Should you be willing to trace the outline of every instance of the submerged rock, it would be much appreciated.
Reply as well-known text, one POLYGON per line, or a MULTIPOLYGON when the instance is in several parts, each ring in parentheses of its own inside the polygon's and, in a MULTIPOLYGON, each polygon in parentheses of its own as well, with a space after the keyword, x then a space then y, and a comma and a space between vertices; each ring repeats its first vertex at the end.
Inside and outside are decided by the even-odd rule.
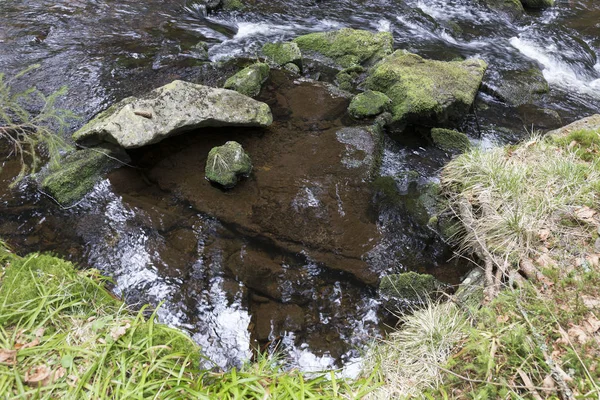
POLYGON ((252 163, 250 158, 239 143, 234 141, 228 141, 222 146, 214 147, 210 152, 207 159, 205 171, 206 177, 209 181, 217 183, 221 185, 225 188, 231 188, 235 186, 241 176, 249 176, 252 170, 252 163))
POLYGON ((289 63, 294 64, 300 68, 302 67, 302 54, 297 44, 293 42, 288 42, 284 43, 267 43, 262 47, 262 51, 267 60, 279 66, 283 66, 289 63))
POLYGON ((541 71, 536 68, 523 71, 504 71, 499 74, 499 83, 496 87, 489 84, 484 84, 483 89, 503 101, 515 106, 532 103, 541 95, 549 91, 549 86, 541 71))
POLYGON ((263 84, 268 78, 270 69, 267 63, 255 63, 243 69, 228 79, 224 84, 224 88, 233 90, 250 97, 257 96, 260 92, 263 84))
POLYGON ((209 59, 208 50, 208 45, 206 42, 202 41, 195 45, 190 48, 190 54, 195 58, 199 60, 206 61, 210 60, 209 59))
POLYGON ((137 148, 158 142, 170 136, 194 129, 206 127, 245 126, 269 126, 272 122, 272 116, 268 105, 254 100, 234 91, 209 87, 182 81, 176 80, 139 98, 129 97, 112 106, 97 116, 73 135, 73 139, 79 142, 93 142, 106 141, 116 143, 125 148, 137 148))
POLYGON ((464 133, 449 129, 437 128, 433 128, 431 131, 431 136, 433 141, 436 146, 443 150, 451 152, 460 152, 469 150, 471 146, 470 142, 468 138, 464 133))
POLYGON ((294 40, 302 51, 311 52, 325 57, 332 61, 343 68, 346 68, 357 65, 372 65, 393 51, 393 38, 391 32, 383 32, 375 33, 363 30, 357 30, 345 28, 337 31, 312 33, 298 37, 294 40))
POLYGON ((39 173, 36 179, 41 189, 52 197, 63 206, 72 205, 85 196, 103 176, 107 172, 112 169, 117 168, 130 161, 128 155, 121 149, 108 145, 73 151, 64 156, 57 165, 49 165, 39 173))
POLYGON ((426 126, 442 125, 459 120, 468 112, 474 100, 486 69, 487 65, 483 60, 473 59, 462 61, 444 62, 424 59, 417 55, 399 50, 383 60, 371 70, 366 82, 367 88, 385 93, 393 102, 392 108, 393 122, 403 124, 409 123, 422 124, 426 126))
MULTIPOLYGON (((270 84, 264 89, 277 119, 270 128, 248 134, 246 129, 227 129, 228 139, 237 141, 252 156, 252 179, 245 181, 243 189, 224 193, 205 179, 197 179, 198 166, 206 166, 209 150, 223 143, 222 130, 214 130, 212 135, 181 137, 180 151, 175 151, 166 143, 147 150, 161 154, 160 161, 149 171, 148 178, 157 183, 161 189, 172 193, 194 207, 197 212, 213 217, 227 226, 234 227, 236 234, 294 257, 306 257, 302 264, 311 263, 331 270, 342 271, 357 280, 372 285, 378 284, 380 264, 370 264, 365 255, 377 245, 380 234, 372 205, 373 193, 369 183, 379 168, 383 151, 383 121, 362 127, 345 127, 342 122, 350 100, 320 82, 294 79, 284 71, 273 70, 270 84)), ((235 276, 243 276, 248 287, 258 288, 272 299, 285 296, 277 287, 277 274, 269 272, 249 279, 260 271, 278 271, 285 260, 269 261, 260 256, 249 270, 249 251, 229 257, 228 265, 232 267, 244 260, 244 271, 236 270, 235 276)))
POLYGON ((412 271, 403 273, 388 275, 383 277, 380 283, 379 288, 380 294, 385 298, 420 302, 433 297, 444 286, 431 275, 421 274, 412 271))
POLYGON ((487 5, 491 9, 500 11, 505 13, 515 18, 520 16, 524 13, 524 8, 520 0, 478 0, 483 4, 487 5))
POLYGON ((534 9, 541 9, 551 7, 554 5, 554 0, 521 0, 521 2, 525 8, 534 9))
POLYGON ((348 109, 350 115, 359 119, 371 117, 378 115, 386 111, 388 111, 392 103, 390 98, 383 93, 369 90, 354 97, 351 102, 348 109))

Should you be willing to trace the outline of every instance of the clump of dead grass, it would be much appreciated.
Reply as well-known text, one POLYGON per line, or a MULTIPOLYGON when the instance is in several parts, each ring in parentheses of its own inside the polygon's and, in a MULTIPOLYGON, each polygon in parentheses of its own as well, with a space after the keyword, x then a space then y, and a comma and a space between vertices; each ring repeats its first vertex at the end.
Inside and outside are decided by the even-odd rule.
POLYGON ((399 329, 391 333, 388 338, 376 344, 371 350, 366 361, 367 366, 378 366, 382 385, 377 389, 368 395, 367 399, 388 399, 409 398, 417 396, 425 389, 435 389, 441 382, 442 373, 440 366, 446 363, 447 359, 457 344, 465 335, 467 324, 467 320, 463 312, 457 309, 455 303, 436 303, 429 301, 426 306, 402 317, 399 324, 399 329))
POLYGON ((597 217, 600 182, 600 159, 594 158, 588 160, 581 157, 581 149, 557 144, 554 139, 535 136, 521 145, 485 150, 478 150, 462 155, 447 165, 442 174, 442 188, 456 217, 462 222, 463 230, 460 239, 462 250, 474 253, 485 265, 488 294, 490 298, 497 294, 504 281, 521 278, 515 272, 520 271, 530 278, 542 279, 539 268, 571 256, 580 246, 574 244, 583 235, 592 235, 600 224, 597 217), (555 254, 549 254, 549 247, 555 248, 555 254))

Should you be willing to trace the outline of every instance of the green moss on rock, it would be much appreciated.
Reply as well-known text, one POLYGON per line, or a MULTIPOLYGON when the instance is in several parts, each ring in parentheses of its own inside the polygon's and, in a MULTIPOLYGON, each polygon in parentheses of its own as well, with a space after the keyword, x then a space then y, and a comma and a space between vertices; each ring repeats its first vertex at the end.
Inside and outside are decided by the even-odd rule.
POLYGON ((469 150, 471 146, 470 142, 467 136, 463 133, 454 130, 439 128, 433 128, 431 131, 431 136, 433 141, 436 146, 443 150, 451 152, 460 152, 469 150))
POLYGON ((433 276, 429 275, 416 273, 417 272, 410 272, 388 275, 383 277, 380 283, 379 288, 380 293, 383 297, 412 301, 422 301, 428 298, 434 297, 436 293, 442 286, 433 276))
POLYGON ((370 65, 376 62, 393 51, 393 38, 391 33, 387 32, 383 32, 375 33, 363 30, 357 30, 345 28, 337 31, 312 33, 298 37, 294 40, 302 51, 317 53, 330 59, 335 63, 344 68, 350 67, 356 65, 370 65))
POLYGON ((112 146, 106 145, 104 146, 74 151, 67 154, 55 165, 49 165, 38 175, 37 181, 42 190, 51 196, 59 203, 64 206, 72 205, 86 195, 108 170, 122 166, 122 162, 128 162, 129 158, 125 152, 112 146))
POLYGON ((205 173, 208 180, 219 184, 226 188, 231 188, 235 186, 241 176, 249 176, 252 170, 252 165, 251 160, 240 144, 234 141, 228 141, 222 146, 214 147, 209 153, 206 165, 205 173))
POLYGON ((391 103, 391 99, 383 93, 375 91, 368 91, 359 94, 353 98, 348 108, 349 114, 355 118, 361 119, 375 116, 389 110, 391 103))
POLYGON ((288 42, 284 43, 268 43, 263 46, 262 51, 267 60, 279 66, 282 66, 292 62, 300 68, 302 67, 302 54, 297 44, 293 42, 288 42))
POLYGON ((468 112, 474 100, 487 66, 484 61, 476 59, 461 61, 446 62, 424 59, 417 55, 403 51, 398 50, 375 66, 370 72, 366 82, 366 88, 384 93, 393 101, 392 110, 394 123, 421 123, 426 125, 439 124, 460 119, 468 112))
POLYGON ((243 69, 228 79, 224 84, 224 88, 233 90, 250 97, 257 96, 260 92, 263 84, 268 78, 270 69, 267 63, 255 63, 243 69))
POLYGON ((223 0, 222 3, 222 8, 227 11, 230 11, 241 10, 245 7, 244 3, 240 0, 223 0))
POLYGON ((301 73, 301 69, 295 64, 291 63, 287 63, 282 67, 286 70, 292 73, 297 75, 301 73))

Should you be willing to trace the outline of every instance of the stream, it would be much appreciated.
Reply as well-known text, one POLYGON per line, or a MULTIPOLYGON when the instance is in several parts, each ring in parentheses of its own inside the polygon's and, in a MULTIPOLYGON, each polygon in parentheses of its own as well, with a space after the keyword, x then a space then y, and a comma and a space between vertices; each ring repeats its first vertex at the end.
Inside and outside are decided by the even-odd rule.
MULTIPOLYGON (((97 268, 114 280, 113 291, 134 307, 162 304, 158 313, 160 321, 187 331, 203 349, 205 367, 229 368, 252 358, 252 349, 283 351, 288 365, 310 372, 343 366, 348 377, 357 374, 365 347, 395 321, 377 294, 376 280, 384 274, 410 270, 432 274, 445 283, 456 284, 469 268, 439 237, 420 222, 412 207, 426 185, 438 182, 439 171, 451 157, 416 134, 394 139, 386 136, 379 175, 392 178, 399 199, 385 202, 354 166, 348 146, 373 146, 346 142, 345 129, 363 129, 345 113, 350 99, 332 92, 327 85, 294 78, 281 71, 273 71, 258 99, 270 105, 275 123, 267 129, 208 129, 201 135, 185 134, 130 152, 131 164, 113 171, 78 204, 65 210, 27 184, 9 188, 20 167, 6 143, 0 143, 0 236, 19 252, 50 251, 81 265, 97 268), (227 140, 238 140, 252 157, 255 167, 252 177, 226 193, 203 180, 207 151, 227 140)), ((0 0, 0 71, 10 76, 35 63, 42 65, 16 82, 19 90, 34 85, 47 94, 67 84, 70 94, 58 100, 58 106, 74 111, 82 118, 71 123, 73 130, 110 105, 126 96, 139 95, 177 79, 217 86, 238 67, 234 58, 255 58, 264 43, 290 40, 302 34, 348 27, 393 33, 394 46, 436 60, 478 57, 490 65, 473 111, 461 128, 476 146, 487 147, 515 142, 535 131, 547 131, 600 111, 600 3, 593 0, 558 0, 554 8, 515 16, 491 10, 473 0, 252 0, 244 11, 208 11, 193 1, 31 0, 0 0), (551 90, 519 104, 499 96, 508 83, 519 85, 519 72, 540 69, 551 90), (192 48, 200 41, 208 43, 210 63, 200 59, 192 48)))

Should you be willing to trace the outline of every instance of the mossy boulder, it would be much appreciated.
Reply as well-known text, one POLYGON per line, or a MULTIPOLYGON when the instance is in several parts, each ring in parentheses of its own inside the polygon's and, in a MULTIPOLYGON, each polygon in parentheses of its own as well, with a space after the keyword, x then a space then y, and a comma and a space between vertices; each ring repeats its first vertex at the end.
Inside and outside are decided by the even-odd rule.
POLYGON ((359 94, 353 98, 349 106, 348 111, 351 116, 358 119, 373 117, 389 110, 392 102, 390 98, 383 93, 375 91, 368 91, 359 94))
POLYGON ((235 186, 240 178, 244 176, 249 176, 252 170, 252 163, 250 158, 239 143, 234 141, 228 141, 222 146, 214 147, 209 153, 205 170, 206 178, 210 181, 219 184, 225 188, 231 188, 235 186))
POLYGON ((255 63, 243 69, 225 81, 224 88, 233 90, 250 97, 257 96, 260 92, 263 84, 268 78, 270 69, 267 63, 255 63))
POLYGON ((435 297, 437 292, 444 286, 431 275, 417 273, 412 271, 403 273, 387 275, 382 278, 379 287, 379 292, 384 298, 391 299, 405 300, 413 302, 420 302, 430 298, 435 297))
POLYGON ((435 145, 441 149, 445 151, 452 152, 461 152, 469 150, 471 146, 470 142, 468 138, 464 133, 449 129, 437 128, 433 128, 431 131, 431 137, 435 145))
POLYGON ((393 38, 391 33, 387 32, 374 33, 369 31, 346 28, 336 31, 312 33, 298 37, 293 41, 299 46, 301 51, 314 53, 325 57, 343 68, 347 68, 356 65, 371 65, 379 60, 393 51, 393 38))
POLYGON ((119 144, 122 148, 136 148, 155 143, 174 135, 204 127, 249 126, 269 126, 272 122, 272 116, 269 106, 234 91, 210 87, 177 80, 139 97, 129 97, 117 103, 97 116, 73 135, 74 140, 88 144, 105 141, 119 144))
POLYGON ((541 9, 551 7, 554 5, 554 0, 521 0, 521 2, 525 8, 532 9, 541 9))
POLYGON ((296 64, 300 69, 302 66, 302 54, 297 43, 291 42, 287 42, 283 43, 267 43, 262 48, 262 52, 268 61, 278 66, 283 66, 289 63, 296 64))
POLYGON ((484 61, 477 59, 447 62, 424 59, 417 55, 402 50, 398 50, 373 67, 366 82, 366 87, 371 90, 383 92, 393 101, 392 108, 393 122, 400 124, 413 123, 427 126, 436 125, 441 125, 461 120, 471 107, 481 83, 487 65, 484 61))
POLYGON ((115 146, 105 145, 99 147, 73 151, 61 158, 57 164, 50 164, 39 173, 36 180, 42 191, 48 194, 63 206, 70 206, 85 196, 103 176, 107 172, 122 165, 130 160, 127 154, 115 146))

